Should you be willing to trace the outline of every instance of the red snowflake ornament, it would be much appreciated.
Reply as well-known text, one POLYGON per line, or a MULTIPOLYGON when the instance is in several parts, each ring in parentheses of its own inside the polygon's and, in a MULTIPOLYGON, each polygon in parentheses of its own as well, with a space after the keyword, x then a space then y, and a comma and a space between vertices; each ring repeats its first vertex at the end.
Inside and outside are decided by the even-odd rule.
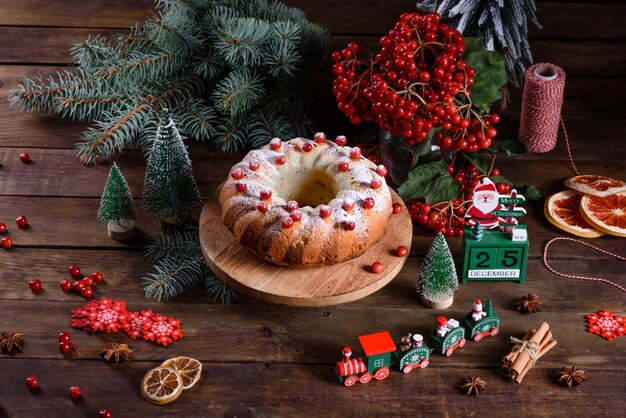
POLYGON ((617 336, 621 336, 626 332, 625 325, 626 327, 626 322, 624 318, 607 310, 603 310, 595 314, 591 314, 587 315, 587 320, 589 324, 588 332, 599 335, 607 340, 611 340, 617 336))
POLYGON ((124 325, 128 319, 126 309, 126 305, 124 301, 116 301, 106 298, 99 300, 93 300, 81 307, 71 311, 72 321, 71 326, 75 328, 82 329, 89 332, 99 332, 112 333, 124 328, 124 325))
POLYGON ((148 329, 143 333, 143 339, 153 341, 164 346, 166 346, 173 341, 183 337, 182 331, 180 328, 180 320, 172 319, 160 314, 157 314, 151 317, 151 323, 148 329))
POLYGON ((150 328, 152 322, 151 317, 152 319, 153 313, 152 310, 137 312, 128 312, 128 321, 125 323, 123 328, 126 333, 134 340, 139 337, 142 337, 146 331, 150 328))

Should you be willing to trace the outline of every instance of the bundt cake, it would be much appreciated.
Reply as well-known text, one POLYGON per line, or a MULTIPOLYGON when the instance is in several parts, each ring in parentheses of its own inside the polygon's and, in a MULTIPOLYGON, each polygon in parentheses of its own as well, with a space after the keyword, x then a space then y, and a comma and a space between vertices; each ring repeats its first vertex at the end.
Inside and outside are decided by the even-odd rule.
POLYGON ((375 164, 362 156, 359 148, 346 147, 346 137, 338 136, 336 142, 326 140, 324 133, 317 133, 314 141, 299 137, 285 142, 276 137, 263 148, 252 151, 239 163, 232 168, 228 179, 224 184, 219 197, 223 222, 242 244, 261 258, 276 264, 297 267, 309 267, 339 263, 359 256, 383 235, 391 213, 392 199, 384 178, 387 172, 384 166, 375 164))

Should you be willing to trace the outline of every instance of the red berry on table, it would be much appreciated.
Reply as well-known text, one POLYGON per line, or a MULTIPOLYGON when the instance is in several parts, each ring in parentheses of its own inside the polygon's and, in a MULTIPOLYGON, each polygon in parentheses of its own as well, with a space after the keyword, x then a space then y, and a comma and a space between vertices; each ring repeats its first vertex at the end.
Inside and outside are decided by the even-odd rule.
POLYGON ((247 189, 247 187, 245 183, 241 182, 237 182, 235 185, 236 191, 240 193, 245 193, 247 189))
POLYGON ((404 246, 399 246, 396 250, 396 255, 399 257, 405 257, 408 253, 408 251, 406 247, 404 246))
POLYGON ((81 396, 81 392, 79 387, 77 386, 71 386, 69 390, 69 395, 71 399, 77 399, 81 396))
POLYGON ((74 291, 79 292, 85 287, 83 282, 81 281, 83 280, 75 280, 72 287, 74 291))
POLYGON ((39 385, 38 378, 35 376, 30 376, 26 378, 25 382, 27 387, 32 390, 37 389, 39 385))
POLYGON ((343 161, 338 164, 338 170, 342 172, 347 172, 349 169, 349 164, 347 161, 343 161))
POLYGON ((286 157, 285 155, 281 155, 276 158, 275 163, 278 165, 284 165, 286 162, 286 157))
POLYGON ((11 238, 9 237, 5 237, 0 240, 0 244, 3 248, 8 249, 9 249, 12 247, 13 243, 11 238))
POLYGON ((380 164, 382 165, 378 165, 376 169, 376 173, 381 176, 384 177, 388 174, 388 170, 387 169, 384 165, 380 164))
POLYGON ((242 169, 238 168, 234 168, 231 172, 231 177, 234 179, 238 180, 242 178, 243 178, 244 174, 242 169))
POLYGON ((384 269, 384 265, 380 262, 376 261, 378 262, 374 262, 371 266, 371 271, 374 273, 378 274, 382 273, 384 269))
POLYGON ((111 410, 107 409, 104 409, 100 411, 99 412, 98 418, 113 418, 113 415, 111 410))
POLYGON ((29 281, 29 286, 32 292, 39 292, 42 288, 42 283, 40 279, 34 279, 29 281))
POLYGON ((332 213, 332 209, 328 206, 322 206, 320 209, 320 217, 323 218, 328 218, 332 213))
POLYGON ((59 342, 59 349, 61 353, 66 354, 70 353, 71 349, 71 343, 69 342, 59 342))
POLYGON ((82 281, 85 287, 89 287, 93 285, 94 282, 93 277, 89 276, 82 279, 82 281))
POLYGON ((0 234, 2 234, 6 232, 7 231, 7 227, 5 223, 1 222, 0 223, 0 234))
POLYGON ((373 198, 369 197, 368 197, 363 200, 363 207, 366 209, 371 209, 373 208, 375 204, 375 200, 373 198))
POLYGON ((99 283, 103 281, 104 279, 103 274, 99 272, 94 272, 91 277, 93 278, 94 282, 99 283))
POLYGON ((394 203, 392 206, 392 210, 393 214, 399 214, 402 210, 402 205, 398 203, 394 203))
POLYGON ((67 279, 63 279, 60 283, 60 288, 64 291, 69 291, 72 287, 72 283, 71 281, 67 279))
POLYGON ((90 298, 93 294, 93 289, 90 287, 83 287, 85 288, 81 289, 81 295, 86 298, 90 298))
POLYGON ((58 340, 60 342, 65 342, 69 343, 71 339, 69 332, 64 331, 59 333, 58 340))
POLYGON ((21 215, 16 218, 16 223, 18 227, 23 228, 27 226, 28 224, 27 218, 25 216, 21 215))
POLYGON ((260 202, 257 208, 261 213, 266 213, 269 209, 269 207, 266 202, 260 202))
POLYGON ((68 268, 68 270, 70 275, 74 277, 76 277, 80 275, 80 267, 74 264, 68 268))
POLYGON ((30 158, 29 154, 25 152, 22 152, 19 157, 22 162, 26 164, 30 162, 31 161, 30 158))
POLYGON ((342 135, 340 135, 335 138, 335 140, 336 144, 340 146, 344 146, 347 144, 347 140, 346 136, 342 135))
POLYGON ((377 178, 373 179, 372 179, 370 183, 370 187, 373 189, 379 189, 381 186, 382 188, 382 181, 379 179, 375 179, 377 178))
POLYGON ((318 143, 322 143, 326 141, 326 134, 322 132, 319 132, 314 135, 314 141, 318 143))
POLYGON ((259 162, 255 160, 250 162, 249 165, 250 170, 255 171, 260 167, 260 163, 259 162))
POLYGON ((293 219, 289 217, 282 220, 282 228, 287 229, 292 227, 294 223, 293 219))
POLYGON ((361 156, 361 151, 359 147, 354 147, 350 152, 350 158, 355 159, 359 159, 361 156))

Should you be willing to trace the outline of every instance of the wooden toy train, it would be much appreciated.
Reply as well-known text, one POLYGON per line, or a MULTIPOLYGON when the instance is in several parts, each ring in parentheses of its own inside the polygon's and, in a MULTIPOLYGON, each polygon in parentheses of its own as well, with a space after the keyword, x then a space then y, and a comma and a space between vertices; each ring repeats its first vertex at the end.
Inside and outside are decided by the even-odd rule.
POLYGON ((340 382, 346 386, 353 386, 357 381, 363 384, 369 383, 372 379, 383 380, 388 377, 391 367, 404 373, 409 373, 415 368, 424 368, 428 366, 430 361, 430 353, 434 351, 446 356, 451 356, 456 349, 465 345, 466 337, 477 342, 486 336, 495 336, 499 331, 501 320, 493 311, 491 300, 488 301, 484 311, 480 300, 476 300, 471 311, 464 317, 461 323, 453 319, 440 316, 437 320, 437 326, 430 336, 430 347, 424 343, 422 335, 418 334, 408 334, 402 337, 397 347, 388 331, 360 336, 359 341, 362 348, 363 357, 351 358, 352 354, 350 347, 346 347, 342 350, 343 358, 337 362, 335 370, 340 382))

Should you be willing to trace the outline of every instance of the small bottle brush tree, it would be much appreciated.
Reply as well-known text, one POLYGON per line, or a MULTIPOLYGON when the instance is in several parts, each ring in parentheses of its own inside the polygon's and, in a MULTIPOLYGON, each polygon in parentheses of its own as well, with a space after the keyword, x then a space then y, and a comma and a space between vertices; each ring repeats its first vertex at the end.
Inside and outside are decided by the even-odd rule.
POLYGON ((189 216, 192 209, 198 205, 201 199, 200 194, 193 176, 191 162, 181 136, 176 127, 167 109, 161 113, 161 118, 148 159, 145 176, 143 195, 143 206, 146 212, 162 223, 173 224, 182 224, 189 216))
POLYGON ((456 271, 453 259, 451 253, 443 235, 439 232, 433 242, 427 254, 422 266, 417 283, 417 292, 421 295, 424 305, 429 308, 440 309, 444 309, 448 307, 452 304, 454 291, 458 288, 458 283, 456 271))
POLYGON ((98 221, 106 225, 108 229, 108 233, 111 238, 118 240, 123 240, 133 238, 135 231, 135 223, 136 211, 131 192, 127 183, 119 167, 114 163, 111 168, 101 198, 100 206, 97 217, 98 221))

